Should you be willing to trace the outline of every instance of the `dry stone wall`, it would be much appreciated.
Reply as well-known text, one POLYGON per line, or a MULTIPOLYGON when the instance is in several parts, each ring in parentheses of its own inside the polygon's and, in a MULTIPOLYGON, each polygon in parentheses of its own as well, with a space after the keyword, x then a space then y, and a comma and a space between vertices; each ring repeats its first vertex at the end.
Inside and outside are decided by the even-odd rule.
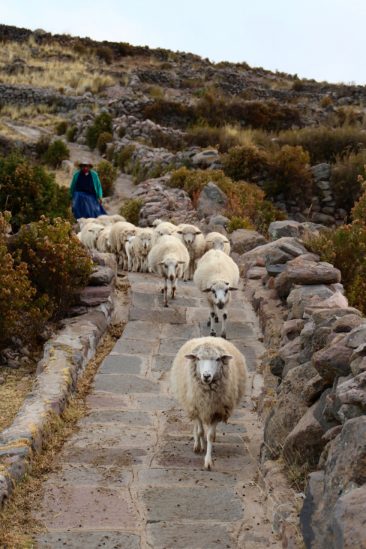
MULTIPOLYGON (((309 475, 304 503, 301 513, 301 525, 306 547, 313 549, 328 547, 366 547, 366 538, 363 515, 360 511, 360 502, 365 501, 366 483, 366 320, 359 311, 349 305, 344 293, 340 272, 330 264, 323 262, 314 254, 309 253, 300 239, 293 236, 278 239, 250 250, 239 257, 241 272, 246 280, 248 294, 259 317, 269 353, 264 365, 266 389, 262 395, 259 408, 266 417, 262 461, 282 458, 294 471, 314 471, 309 475)), ((270 232, 275 233, 276 226, 271 226, 270 232)))

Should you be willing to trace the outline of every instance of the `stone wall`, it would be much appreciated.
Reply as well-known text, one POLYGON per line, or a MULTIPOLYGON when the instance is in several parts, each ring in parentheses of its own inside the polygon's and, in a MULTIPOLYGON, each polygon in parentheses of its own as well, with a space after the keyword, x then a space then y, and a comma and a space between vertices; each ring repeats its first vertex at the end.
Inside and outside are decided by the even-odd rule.
POLYGON ((66 110, 66 111, 75 109, 80 105, 94 103, 94 100, 91 94, 87 94, 77 97, 64 95, 53 90, 45 88, 36 88, 29 86, 14 85, 0 84, 0 101, 1 105, 11 105, 28 106, 38 104, 42 104, 50 106, 58 110, 66 110))
MULTIPOLYGON (((330 264, 320 261, 318 256, 308 253, 299 237, 283 237, 242 254, 238 259, 247 284, 247 289, 260 320, 269 352, 264 368, 267 390, 263 393, 259 407, 266 416, 262 460, 282 458, 294 470, 303 474, 310 470, 304 504, 301 513, 301 525, 306 547, 316 549, 327 547, 365 547, 366 535, 362 527, 365 521, 360 507, 366 496, 366 320, 359 311, 349 306, 340 281, 340 272, 330 264)), ((278 232, 272 224, 271 234, 278 232)))

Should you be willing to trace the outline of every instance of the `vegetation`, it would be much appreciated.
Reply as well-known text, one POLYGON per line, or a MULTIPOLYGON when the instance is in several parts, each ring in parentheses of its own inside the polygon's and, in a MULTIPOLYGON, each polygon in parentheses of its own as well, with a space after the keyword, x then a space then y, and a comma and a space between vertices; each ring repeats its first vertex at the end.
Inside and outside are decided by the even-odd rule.
POLYGON ((63 120, 58 123, 57 124, 55 128, 56 134, 60 136, 65 134, 67 130, 68 126, 68 124, 66 120, 63 120))
POLYGON ((247 145, 237 146, 230 149, 228 153, 222 156, 223 169, 226 175, 237 181, 242 180, 255 181, 268 175, 270 164, 269 156, 264 150, 260 149, 253 144, 247 145))
POLYGON ((69 149, 65 143, 61 140, 56 140, 49 144, 49 145, 42 157, 43 161, 47 164, 53 168, 59 168, 63 160, 69 159, 70 155, 69 149))
POLYGON ((140 199, 131 199, 126 201, 123 205, 120 210, 120 215, 122 215, 126 220, 135 225, 138 225, 139 221, 139 217, 140 211, 143 205, 143 201, 140 199))
POLYGON ((111 116, 107 113, 103 112, 96 117, 93 124, 87 129, 86 138, 87 145, 93 150, 97 145, 100 135, 106 132, 110 134, 112 133, 112 120, 111 116))
POLYGON ((366 175, 365 169, 366 159, 366 151, 364 150, 357 153, 351 153, 350 155, 343 157, 337 157, 336 162, 332 165, 331 172, 331 179, 332 189, 336 202, 337 207, 342 208, 349 212, 360 195, 361 189, 360 181, 358 177, 360 174, 364 176, 366 175))
POLYGON ((100 154, 104 154, 106 152, 108 143, 111 143, 113 139, 113 135, 109 132, 102 132, 101 134, 100 132, 97 142, 97 147, 100 153, 100 154))
POLYGON ((117 178, 117 171, 115 167, 110 162, 106 160, 101 160, 96 167, 96 171, 97 171, 101 182, 104 196, 109 196, 113 194, 114 186, 115 182, 117 178))
POLYGON ((67 219, 71 218, 68 193, 67 189, 59 187, 56 183, 53 175, 49 174, 42 166, 34 165, 23 157, 16 155, 11 155, 7 157, 0 157, 0 211, 9 210, 13 213, 11 222, 14 230, 18 230, 21 225, 38 220, 42 214, 52 218, 61 216, 67 219))

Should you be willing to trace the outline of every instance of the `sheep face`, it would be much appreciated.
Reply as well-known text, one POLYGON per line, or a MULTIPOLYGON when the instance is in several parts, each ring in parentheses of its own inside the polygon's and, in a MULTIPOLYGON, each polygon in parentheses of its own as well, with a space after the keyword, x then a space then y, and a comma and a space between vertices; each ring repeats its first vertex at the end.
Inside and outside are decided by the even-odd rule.
POLYGON ((143 252, 148 253, 151 247, 152 234, 144 234, 140 236, 141 242, 142 249, 145 251, 143 252))
POLYGON ((196 378, 200 380, 204 385, 210 385, 223 377, 225 369, 233 357, 225 353, 221 349, 216 348, 197 347, 192 353, 186 356, 187 359, 191 360, 192 366, 194 370, 196 378))
POLYGON ((181 235, 181 237, 183 241, 187 247, 191 247, 193 244, 197 235, 202 234, 201 231, 197 231, 199 230, 192 228, 194 229, 185 229, 179 230, 178 229, 177 234, 181 235))
POLYGON ((219 250, 224 251, 225 245, 226 243, 227 245, 228 241, 222 240, 214 240, 212 244, 212 248, 215 250, 219 250))
POLYGON ((166 258, 164 261, 160 262, 161 271, 164 278, 173 281, 179 276, 179 268, 181 264, 185 263, 181 261, 178 261, 174 258, 166 258))
POLYGON ((229 283, 225 282, 216 282, 210 287, 203 291, 209 294, 209 299, 218 309, 222 310, 229 303, 231 295, 230 294, 230 290, 235 290, 236 288, 230 287, 229 283))

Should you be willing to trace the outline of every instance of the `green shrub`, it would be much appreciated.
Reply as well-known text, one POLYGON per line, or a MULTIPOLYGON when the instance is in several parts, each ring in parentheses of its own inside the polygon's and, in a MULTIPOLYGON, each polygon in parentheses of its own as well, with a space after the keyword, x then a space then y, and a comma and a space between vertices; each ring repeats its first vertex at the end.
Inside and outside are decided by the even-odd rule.
POLYGON ((86 136, 86 142, 88 146, 92 149, 96 147, 98 140, 100 134, 104 132, 112 133, 112 120, 111 116, 107 113, 102 113, 96 117, 93 124, 87 129, 86 136))
POLYGON ((39 219, 41 215, 46 215, 52 217, 60 216, 65 218, 70 219, 71 215, 69 200, 68 190, 60 187, 56 183, 53 175, 48 173, 42 166, 34 166, 27 160, 17 155, 11 155, 7 157, 0 157, 0 210, 10 210, 12 213, 12 225, 14 230, 19 229, 20 225, 34 221, 39 219))
POLYGON ((162 99, 158 99, 144 107, 142 113, 144 118, 147 118, 163 125, 169 126, 184 127, 195 122, 196 120, 196 115, 195 108, 180 102, 162 99))
POLYGON ((143 205, 143 201, 140 199, 131 199, 126 201, 123 205, 120 210, 120 215, 122 215, 126 220, 135 225, 138 225, 139 221, 139 217, 140 211, 143 205))
POLYGON ((232 216, 229 223, 227 227, 227 231, 230 233, 238 229, 248 229, 252 230, 254 228, 253 225, 248 218, 244 218, 236 216, 232 216))
POLYGON ((51 141, 49 136, 42 135, 38 140, 35 145, 35 152, 37 156, 37 158, 41 159, 47 151, 50 145, 51 141))
POLYGON ((47 300, 36 300, 36 290, 32 285, 29 279, 27 265, 23 262, 16 264, 13 257, 9 252, 6 245, 5 235, 7 231, 7 227, 10 216, 0 214, 0 349, 6 346, 13 337, 18 337, 25 344, 35 339, 37 332, 41 330, 49 316, 49 312, 47 308, 47 300))
POLYGON ((98 45, 95 51, 98 58, 104 61, 108 65, 112 63, 114 55, 113 54, 113 50, 108 46, 98 45))
POLYGON ((337 158, 345 156, 352 152, 356 153, 366 146, 366 135, 362 130, 353 127, 331 128, 322 126, 320 127, 309 127, 294 131, 289 131, 281 132, 278 137, 278 141, 280 145, 302 146, 309 153, 311 163, 314 164, 324 162, 334 162, 337 158))
POLYGON ((361 189, 361 185, 358 176, 361 175, 366 175, 365 171, 366 157, 366 151, 361 151, 358 153, 353 153, 343 158, 337 158, 336 162, 332 165, 331 172, 331 179, 332 189, 337 207, 342 208, 349 212, 360 195, 361 189))
POLYGON ((256 181, 266 176, 269 170, 269 161, 267 153, 252 145, 250 146, 238 146, 230 149, 228 153, 222 156, 223 169, 226 175, 237 181, 241 180, 256 181))
POLYGON ((125 171, 132 156, 135 150, 135 145, 131 144, 124 146, 119 152, 115 154, 114 163, 117 167, 118 166, 121 171, 125 171))
POLYGON ((86 285, 92 270, 92 261, 85 248, 73 233, 71 224, 59 218, 51 220, 43 217, 38 221, 22 227, 17 234, 16 245, 19 261, 27 263, 30 279, 37 292, 37 297, 41 299, 49 299, 53 317, 58 318, 62 316, 70 305, 75 302, 77 291, 81 289, 86 285))
POLYGON ((96 171, 97 171, 101 182, 104 196, 109 196, 113 194, 114 186, 115 182, 117 178, 117 170, 110 162, 106 160, 101 160, 96 167, 96 171))
POLYGON ((67 146, 62 140, 56 140, 50 144, 47 150, 44 154, 42 158, 45 163, 54 168, 59 168, 63 160, 69 159, 70 155, 69 150, 67 146))
POLYGON ((56 134, 60 136, 65 134, 68 128, 68 122, 64 120, 61 120, 56 126, 55 131, 56 129, 56 134))
POLYGON ((109 132, 102 132, 99 136, 97 142, 97 147, 101 155, 105 153, 107 148, 107 144, 113 141, 113 135, 109 132))
POLYGON ((310 204, 313 193, 313 177, 309 167, 309 154, 300 146, 293 146, 285 145, 277 152, 273 156, 271 160, 271 167, 269 179, 265 186, 267 195, 274 197, 282 193, 286 201, 292 200, 302 208, 310 204))
POLYGON ((78 129, 76 125, 73 125, 68 128, 66 132, 66 138, 68 142, 75 142, 78 129))

